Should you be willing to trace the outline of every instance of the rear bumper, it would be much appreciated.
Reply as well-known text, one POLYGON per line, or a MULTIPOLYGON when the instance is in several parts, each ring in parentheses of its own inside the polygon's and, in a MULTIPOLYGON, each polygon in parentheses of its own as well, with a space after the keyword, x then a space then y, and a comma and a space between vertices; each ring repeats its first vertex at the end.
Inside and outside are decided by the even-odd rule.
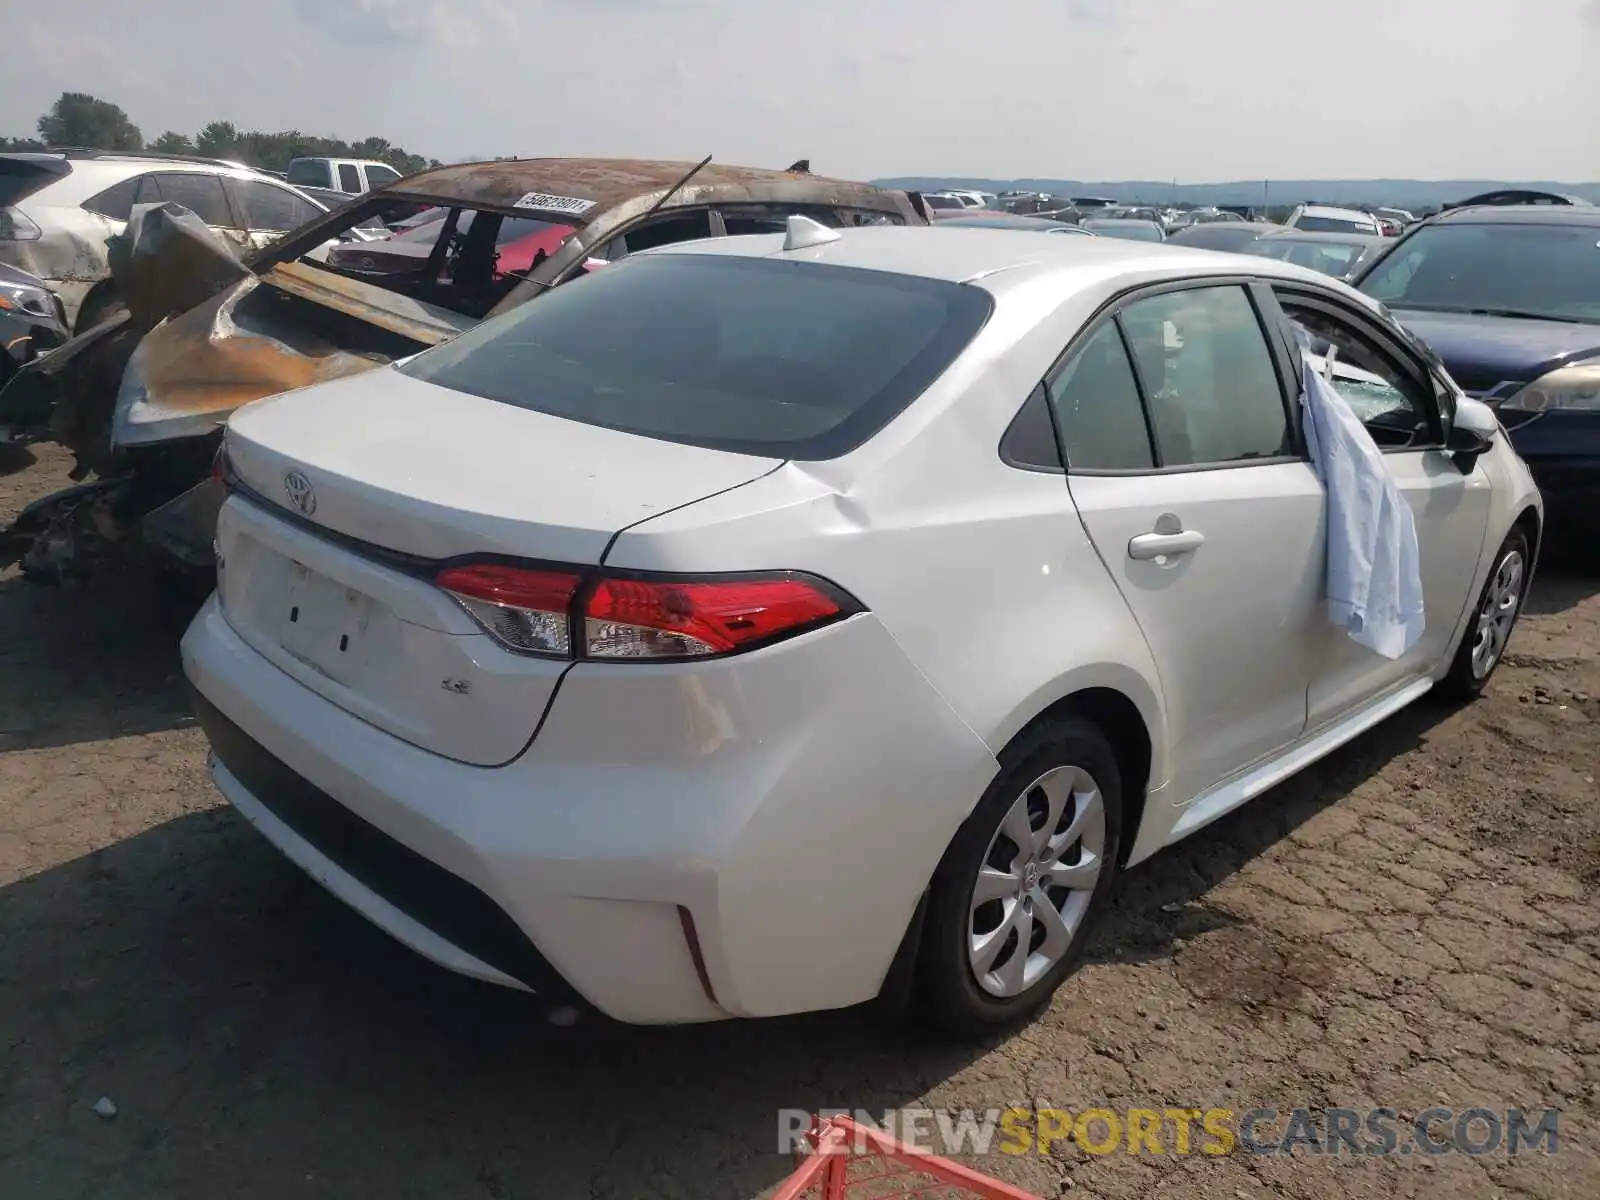
POLYGON ((876 995, 921 893, 948 842, 997 767, 990 753, 914 670, 875 619, 866 616, 737 659, 692 666, 579 665, 571 669, 532 748, 504 768, 471 767, 423 751, 351 716, 277 669, 238 637, 212 599, 183 639, 184 663, 215 751, 216 785, 267 838, 337 895, 400 940, 449 969, 533 991, 554 1006, 584 1001, 617 1020, 674 1023, 844 1007, 876 995), (691 916, 711 994, 707 994, 685 932, 682 911, 691 916))

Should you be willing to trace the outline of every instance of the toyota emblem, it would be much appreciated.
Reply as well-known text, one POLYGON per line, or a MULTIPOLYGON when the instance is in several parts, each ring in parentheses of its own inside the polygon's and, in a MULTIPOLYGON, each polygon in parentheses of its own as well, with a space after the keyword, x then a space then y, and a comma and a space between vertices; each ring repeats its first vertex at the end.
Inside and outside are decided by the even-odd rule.
POLYGON ((304 516, 311 516, 316 510, 317 503, 315 493, 309 480, 304 474, 298 471, 291 471, 285 474, 283 481, 284 489, 290 505, 304 516))

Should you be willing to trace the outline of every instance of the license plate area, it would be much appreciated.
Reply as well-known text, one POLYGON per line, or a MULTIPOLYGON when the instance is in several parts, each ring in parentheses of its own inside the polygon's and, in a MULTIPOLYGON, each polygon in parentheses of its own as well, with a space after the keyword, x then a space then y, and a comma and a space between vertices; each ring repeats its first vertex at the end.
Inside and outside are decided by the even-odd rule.
POLYGON ((355 683, 370 670, 375 622, 381 621, 381 608, 366 594, 323 575, 298 562, 289 559, 285 585, 278 601, 278 641, 285 651, 324 674, 343 683, 355 683))

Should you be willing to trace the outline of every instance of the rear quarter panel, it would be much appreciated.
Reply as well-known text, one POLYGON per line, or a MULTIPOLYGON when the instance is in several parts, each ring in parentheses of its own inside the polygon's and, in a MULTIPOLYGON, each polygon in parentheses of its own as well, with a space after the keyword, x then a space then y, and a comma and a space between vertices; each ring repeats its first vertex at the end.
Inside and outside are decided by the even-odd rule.
POLYGON ((1084 531, 1062 474, 1019 470, 1001 461, 998 445, 1016 412, 1086 317, 1109 295, 1109 288, 1063 300, 1060 287, 1043 280, 1005 290, 989 323, 966 354, 919 400, 863 448, 832 462, 790 463, 765 479, 641 524, 619 535, 605 561, 629 568, 681 571, 791 569, 813 571, 843 586, 873 610, 917 669, 995 754, 1048 705, 1086 687, 1110 687, 1124 694, 1142 714, 1153 745, 1151 787, 1166 779, 1165 726, 1158 675, 1142 635, 1084 531))

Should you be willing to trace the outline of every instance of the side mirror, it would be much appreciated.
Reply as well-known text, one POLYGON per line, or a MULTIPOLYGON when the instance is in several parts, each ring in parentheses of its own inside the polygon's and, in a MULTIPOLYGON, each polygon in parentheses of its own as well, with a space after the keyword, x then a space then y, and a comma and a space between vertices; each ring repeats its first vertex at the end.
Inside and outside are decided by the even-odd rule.
POLYGON ((1500 425, 1492 409, 1480 401, 1465 397, 1458 400, 1454 420, 1447 436, 1446 449, 1456 466, 1465 474, 1471 473, 1479 457, 1491 449, 1499 435, 1500 425))

